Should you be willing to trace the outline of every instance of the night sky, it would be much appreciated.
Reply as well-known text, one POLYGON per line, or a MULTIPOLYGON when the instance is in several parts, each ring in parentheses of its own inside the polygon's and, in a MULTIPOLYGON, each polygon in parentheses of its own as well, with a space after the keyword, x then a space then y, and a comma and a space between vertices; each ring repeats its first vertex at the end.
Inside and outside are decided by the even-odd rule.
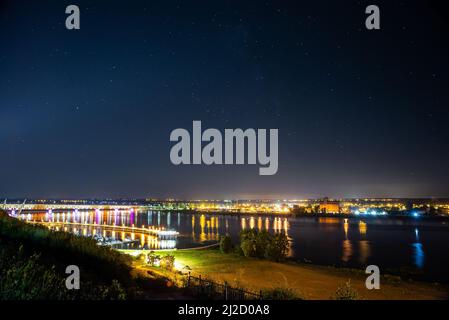
POLYGON ((449 197, 449 30, 449 7, 444 2, 418 1, 210 1, 24 1, 0 1, 0 197, 65 198, 113 198, 172 197, 186 199, 349 197, 449 197), (177 128, 191 129, 193 120, 201 120, 204 128, 279 128, 279 172, 273 176, 258 176, 258 165, 228 166, 174 166, 170 161, 170 132, 177 128), (381 13, 381 31, 368 31, 365 27, 365 7, 370 4, 379 5, 381 13), (67 30, 65 8, 71 4, 79 5, 81 13, 81 30, 67 30))

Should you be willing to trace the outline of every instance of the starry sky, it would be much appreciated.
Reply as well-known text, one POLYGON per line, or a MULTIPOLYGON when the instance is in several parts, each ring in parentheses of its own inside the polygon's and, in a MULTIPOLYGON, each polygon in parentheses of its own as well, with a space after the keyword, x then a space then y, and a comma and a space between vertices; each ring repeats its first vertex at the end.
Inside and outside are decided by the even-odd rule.
POLYGON ((0 197, 57 198, 116 198, 171 197, 183 199, 358 197, 449 197, 449 78, 449 8, 444 1, 178 1, 107 1, 95 0, 47 1, 1 0, 0 8, 0 197), (170 161, 170 132, 177 128, 191 129, 193 120, 201 120, 204 128, 279 128, 279 170, 275 176, 258 176, 258 166, 174 166, 170 161), (381 30, 369 31, 365 28, 365 7, 370 4, 379 5, 381 15, 381 30), (77 4, 81 12, 81 30, 65 29, 65 6, 77 4))

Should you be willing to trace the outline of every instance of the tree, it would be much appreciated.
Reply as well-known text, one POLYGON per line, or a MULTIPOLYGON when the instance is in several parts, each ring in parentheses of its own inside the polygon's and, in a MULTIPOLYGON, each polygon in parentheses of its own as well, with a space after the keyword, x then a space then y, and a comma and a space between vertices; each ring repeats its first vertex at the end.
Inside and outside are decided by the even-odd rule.
POLYGON ((160 261, 160 266, 165 269, 170 270, 170 271, 174 269, 175 257, 172 255, 165 255, 167 256, 163 256, 160 261))
POLYGON ((231 238, 229 235, 225 235, 220 238, 220 251, 223 253, 227 253, 231 252, 233 247, 231 238))
POLYGON ((243 230, 240 235, 240 247, 244 256, 249 257, 256 257, 269 259, 275 261, 280 261, 284 259, 287 255, 289 242, 287 236, 283 233, 272 235, 266 231, 258 232, 255 230, 243 230))
POLYGON ((255 257, 256 255, 256 243, 257 231, 250 229, 252 230, 245 230, 241 231, 240 236, 240 246, 245 257, 255 257))
POLYGON ((255 257, 256 255, 256 248, 255 241, 250 239, 246 239, 241 242, 240 246, 245 257, 255 257))
POLYGON ((288 246, 289 244, 287 236, 283 233, 282 233, 274 235, 271 239, 271 240, 267 246, 264 254, 265 258, 278 262, 283 260, 287 255, 288 251, 288 246))
POLYGON ((250 230, 242 230, 240 233, 240 240, 241 242, 245 240, 255 240, 255 239, 257 235, 257 231, 253 229, 248 229, 250 230))
POLYGON ((255 241, 256 251, 256 256, 259 258, 263 258, 265 257, 265 253, 267 248, 272 241, 273 237, 270 233, 265 230, 262 231, 257 233, 255 241))
POLYGON ((154 266, 155 266, 158 261, 160 260, 160 256, 155 253, 154 251, 150 251, 150 252, 147 256, 147 260, 149 265, 154 266))
POLYGON ((113 279, 111 285, 109 286, 105 286, 100 289, 100 293, 99 296, 104 300, 125 300, 126 298, 126 293, 122 286, 121 285, 117 280, 113 279))

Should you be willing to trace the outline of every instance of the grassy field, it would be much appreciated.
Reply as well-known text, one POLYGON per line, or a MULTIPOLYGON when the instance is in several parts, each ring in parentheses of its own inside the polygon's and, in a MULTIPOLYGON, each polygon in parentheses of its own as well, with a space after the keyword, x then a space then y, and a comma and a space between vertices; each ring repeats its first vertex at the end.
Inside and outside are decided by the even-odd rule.
MULTIPOLYGON (((357 290, 360 299, 402 300, 417 299, 449 299, 447 288, 440 285, 417 282, 401 281, 398 277, 382 278, 380 290, 367 290, 365 286, 366 276, 360 271, 293 263, 279 263, 251 258, 247 258, 234 254, 223 254, 218 250, 177 250, 160 252, 159 255, 171 254, 175 256, 177 263, 189 266, 193 275, 201 275, 219 282, 227 281, 231 285, 246 288, 255 291, 278 287, 291 288, 300 297, 304 299, 331 299, 338 287, 344 284, 350 279, 352 287, 357 290)), ((141 263, 138 268, 145 268, 141 263)))

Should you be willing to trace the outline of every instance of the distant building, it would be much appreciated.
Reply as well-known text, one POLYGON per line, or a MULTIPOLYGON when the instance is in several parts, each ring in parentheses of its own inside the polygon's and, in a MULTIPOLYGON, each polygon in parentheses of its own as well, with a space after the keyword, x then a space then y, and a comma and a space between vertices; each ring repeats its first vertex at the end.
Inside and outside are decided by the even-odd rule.
POLYGON ((338 201, 329 201, 326 197, 319 205, 319 212, 322 213, 341 213, 341 209, 340 204, 338 201))

